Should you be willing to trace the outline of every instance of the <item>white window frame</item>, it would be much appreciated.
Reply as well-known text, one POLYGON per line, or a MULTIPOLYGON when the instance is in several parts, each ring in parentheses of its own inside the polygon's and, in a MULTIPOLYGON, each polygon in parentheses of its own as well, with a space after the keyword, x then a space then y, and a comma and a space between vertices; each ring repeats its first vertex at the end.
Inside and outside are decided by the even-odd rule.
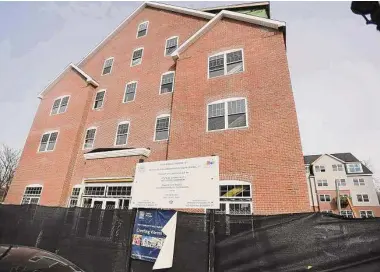
POLYGON ((318 198, 320 202, 331 202, 332 200, 331 195, 329 194, 319 194, 318 198), (325 200, 327 195, 328 197, 329 195, 330 200, 329 201, 323 200, 321 200, 321 196, 324 196, 325 200))
POLYGON ((235 97, 231 98, 223 99, 211 102, 206 105, 206 119, 207 117, 206 124, 206 132, 216 132, 228 130, 242 129, 249 128, 249 113, 247 100, 249 100, 245 97, 235 97), (246 120, 246 126, 242 127, 228 128, 228 102, 239 100, 241 100, 243 99, 245 100, 246 120), (223 129, 212 130, 208 130, 209 112, 208 107, 209 109, 209 105, 217 104, 221 104, 219 103, 225 103, 225 114, 224 119, 225 117, 225 128, 223 129))
POLYGON ((335 183, 338 184, 339 187, 343 187, 347 186, 347 180, 344 178, 337 178, 336 180, 335 178, 335 183), (342 185, 342 180, 344 180, 344 185, 342 185))
POLYGON ((333 164, 332 166, 333 172, 338 172, 343 171, 343 165, 341 164, 333 164), (334 170, 334 165, 336 168, 336 170, 334 170))
POLYGON ((340 215, 346 217, 347 218, 353 218, 353 214, 354 215, 352 211, 346 210, 341 210, 340 213, 340 215), (348 212, 349 213, 352 215, 349 217, 347 216, 348 212))
POLYGON ((328 186, 328 182, 327 179, 320 179, 322 180, 317 180, 317 186, 320 187, 327 187, 328 186), (319 185, 320 184, 322 185, 319 185))
POLYGON ((369 195, 367 194, 357 194, 356 197, 356 201, 362 203, 369 203, 370 202, 369 195), (364 195, 366 195, 368 200, 369 201, 364 201, 364 195), (363 201, 359 201, 358 196, 361 196, 362 200, 363 201))
MULTIPOLYGON (((232 185, 230 186, 237 185, 245 185, 250 187, 250 197, 235 197, 231 197, 231 201, 225 200, 220 200, 220 204, 224 203, 226 206, 226 213, 224 214, 230 214, 230 209, 229 204, 249 204, 251 212, 252 215, 253 213, 252 201, 253 197, 252 185, 251 183, 247 181, 235 180, 221 180, 219 183, 219 195, 220 193, 220 186, 225 186, 232 185), (233 201, 234 198, 237 199, 247 199, 247 201, 233 201)), ((222 198, 220 195, 218 199, 222 198)), ((229 197, 225 197, 226 200, 229 197)))
POLYGON ((130 81, 126 83, 124 91, 123 99, 122 103, 125 104, 135 101, 138 85, 138 81, 130 81), (136 86, 133 100, 129 101, 125 101, 126 95, 127 86, 130 84, 134 84, 132 83, 136 83, 136 86))
POLYGON ((85 150, 93 149, 93 148, 95 144, 96 136, 98 127, 94 126, 90 126, 92 127, 88 127, 85 132, 83 143, 83 145, 82 149, 85 150), (87 147, 87 148, 85 147, 87 132, 91 129, 95 129, 95 131, 93 143, 91 147, 87 147))
POLYGON ((325 165, 315 165, 314 167, 314 171, 317 172, 325 173, 326 172, 326 168, 325 165), (321 171, 323 167, 324 171, 323 172, 321 171), (318 166, 318 171, 317 169, 318 166))
POLYGON ((167 47, 166 49, 167 43, 167 41, 171 39, 176 38, 177 42, 177 46, 176 50, 178 49, 179 45, 179 36, 173 36, 169 37, 168 39, 166 39, 164 47, 164 56, 167 57, 169 56, 170 58, 171 54, 169 55, 166 54, 166 51, 167 47))
POLYGON ((208 55, 207 62, 207 79, 211 79, 227 76, 238 74, 245 72, 245 66, 244 49, 242 48, 234 48, 236 49, 232 49, 216 53, 209 56, 208 55), (242 52, 242 57, 243 71, 231 74, 227 74, 227 54, 233 52, 238 51, 241 50, 242 52), (209 64, 210 58, 215 56, 222 55, 220 54, 224 54, 224 74, 219 76, 212 77, 210 78, 209 68, 209 64))
POLYGON ((101 73, 101 76, 103 76, 111 74, 112 72, 115 60, 114 57, 110 57, 106 59, 105 58, 103 65, 101 73), (105 65, 108 60, 112 60, 110 59, 114 60, 112 62, 111 68, 109 73, 105 74, 103 73, 104 71, 105 65))
POLYGON ((58 142, 59 137, 60 133, 59 130, 50 130, 52 131, 47 131, 43 132, 40 138, 38 147, 37 152, 38 153, 53 152, 55 149, 58 142), (39 151, 41 146, 43 135, 48 134, 50 134, 48 139, 48 143, 47 141, 48 144, 52 133, 54 133, 55 132, 59 133, 57 134, 57 138, 55 142, 54 147, 52 150, 49 150, 39 151))
POLYGON ((141 47, 134 49, 131 56, 130 67, 134 67, 142 64, 144 53, 144 47, 141 47), (133 56, 136 51, 141 50, 142 48, 141 61, 141 62, 137 64, 133 65, 133 56))
POLYGON ((365 179, 363 178, 353 178, 353 185, 356 186, 365 186, 365 179), (355 180, 357 180, 357 184, 355 184, 355 180), (362 183, 361 181, 362 179, 362 183))
POLYGON ((360 210, 359 212, 360 218, 374 218, 375 216, 374 212, 371 210, 360 210), (367 215, 364 217, 362 217, 361 213, 363 212, 367 215), (372 216, 370 217, 368 217, 368 212, 371 212, 372 214, 372 216))
POLYGON ((53 104, 50 111, 50 116, 62 114, 66 112, 67 112, 71 96, 72 95, 62 95, 64 96, 60 96, 55 99, 54 98, 53 104), (60 110, 63 98, 66 98, 64 97, 68 97, 68 100, 66 108, 64 112, 59 112, 59 110, 60 110), (57 113, 53 114, 53 109, 55 101, 57 100, 60 99, 60 103, 59 104, 57 113))
POLYGON ((83 186, 79 184, 76 184, 78 185, 74 185, 71 189, 71 192, 68 199, 67 206, 68 207, 70 207, 70 203, 72 199, 75 199, 77 200, 77 205, 74 207, 80 207, 80 203, 82 191, 83 186), (80 189, 79 194, 77 197, 73 198, 73 195, 72 194, 74 189, 78 189, 78 188, 80 189))
POLYGON ((172 93, 174 92, 175 88, 175 71, 169 71, 167 72, 166 72, 162 74, 161 75, 159 90, 159 95, 173 94, 172 93), (161 93, 162 82, 163 78, 164 75, 168 75, 166 74, 173 74, 173 87, 171 92, 161 93))
POLYGON ((32 184, 25 186, 25 189, 23 194, 21 198, 20 205, 27 205, 31 203, 26 204, 22 204, 23 200, 25 196, 25 191, 26 193, 27 188, 32 188, 41 187, 41 192, 39 196, 35 195, 30 195, 31 198, 38 198, 38 201, 36 205, 39 205, 43 190, 43 185, 41 184, 32 184))
POLYGON ((148 35, 149 25, 149 21, 144 21, 140 23, 137 28, 136 35, 136 39, 142 38, 148 35), (138 37, 139 29, 140 25, 145 24, 143 23, 147 23, 146 32, 146 34, 144 36, 138 37))
POLYGON ((346 165, 347 173, 351 174, 352 173, 362 173, 363 171, 362 164, 359 162, 355 163, 347 163, 346 165), (360 167, 360 171, 354 172, 350 171, 350 165, 359 165, 360 167))
POLYGON ((154 132, 153 141, 156 142, 168 141, 170 136, 170 131, 171 119, 170 114, 162 114, 157 116, 156 116, 154 128, 154 132), (167 139, 157 140, 156 139, 156 130, 157 120, 161 118, 165 118, 163 117, 169 117, 168 132, 168 137, 167 139))
POLYGON ((104 108, 104 106, 106 99, 106 93, 107 93, 106 89, 102 89, 96 92, 94 97, 92 109, 95 110, 100 110, 104 108), (104 92, 103 101, 102 106, 98 108, 95 108, 97 94, 101 92, 104 92))
POLYGON ((129 138, 131 126, 131 122, 129 121, 121 121, 123 122, 119 122, 116 127, 116 131, 115 135, 114 146, 117 147, 127 146, 129 138), (118 131, 119 126, 123 124, 129 124, 128 127, 127 139, 125 144, 121 144, 117 145, 117 141, 118 131))

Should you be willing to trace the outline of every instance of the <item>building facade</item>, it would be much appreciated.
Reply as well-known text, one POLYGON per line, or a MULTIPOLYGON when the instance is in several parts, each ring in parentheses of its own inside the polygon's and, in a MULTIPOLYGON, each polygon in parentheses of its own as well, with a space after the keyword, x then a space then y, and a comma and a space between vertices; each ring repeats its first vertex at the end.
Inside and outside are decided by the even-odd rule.
POLYGON ((334 154, 311 155, 304 157, 305 167, 309 192, 310 201, 314 211, 330 212, 343 215, 347 217, 380 217, 380 206, 373 180, 372 172, 354 156, 350 153, 336 153, 334 154), (337 201, 337 195, 347 196, 352 200, 353 210, 350 206, 342 207, 340 212, 337 201))
POLYGON ((304 174, 300 138, 286 55, 284 22, 269 19, 269 6, 267 2, 202 11, 149 2, 141 6, 77 65, 72 64, 40 94, 41 101, 25 145, 18 169, 5 202, 13 204, 35 203, 53 206, 80 206, 110 208, 128 208, 133 188, 133 178, 136 163, 217 155, 220 159, 220 182, 221 212, 233 214, 271 214, 310 211, 304 174))

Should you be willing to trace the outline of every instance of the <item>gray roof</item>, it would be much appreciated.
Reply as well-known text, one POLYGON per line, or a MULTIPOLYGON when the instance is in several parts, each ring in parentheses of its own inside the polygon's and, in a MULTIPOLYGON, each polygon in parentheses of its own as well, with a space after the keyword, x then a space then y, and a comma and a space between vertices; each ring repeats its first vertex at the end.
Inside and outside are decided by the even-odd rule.
MULTIPOLYGON (((360 162, 362 165, 363 173, 359 173, 362 174, 374 174, 362 163, 351 153, 331 153, 333 154, 329 154, 345 162, 345 163, 356 162, 360 162)), ((311 164, 319 158, 319 157, 323 155, 321 154, 317 155, 310 155, 304 156, 304 163, 307 164, 311 164)))

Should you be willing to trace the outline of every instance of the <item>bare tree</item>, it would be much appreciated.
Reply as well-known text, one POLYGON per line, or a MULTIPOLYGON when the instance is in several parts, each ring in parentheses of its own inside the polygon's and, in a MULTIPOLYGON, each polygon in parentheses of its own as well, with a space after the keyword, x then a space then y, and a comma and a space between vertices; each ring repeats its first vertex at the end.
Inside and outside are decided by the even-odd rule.
POLYGON ((6 145, 2 145, 1 149, 0 150, 0 201, 2 201, 5 197, 8 191, 10 185, 14 176, 15 171, 19 161, 20 155, 21 154, 20 150, 14 149, 6 145))

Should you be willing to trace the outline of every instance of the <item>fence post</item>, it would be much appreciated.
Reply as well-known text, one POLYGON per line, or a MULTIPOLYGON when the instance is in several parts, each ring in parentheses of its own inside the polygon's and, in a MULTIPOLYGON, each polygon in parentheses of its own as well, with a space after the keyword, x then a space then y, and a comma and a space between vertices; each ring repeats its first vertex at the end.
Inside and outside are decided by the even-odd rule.
POLYGON ((215 270, 215 210, 213 209, 209 209, 211 210, 208 210, 209 223, 208 234, 208 254, 209 252, 208 259, 208 272, 214 272, 215 270))
POLYGON ((126 272, 130 272, 131 270, 131 266, 132 258, 131 260, 132 248, 133 230, 135 222, 135 218, 137 213, 137 208, 133 208, 132 211, 130 226, 128 234, 127 254, 126 271, 126 272))

